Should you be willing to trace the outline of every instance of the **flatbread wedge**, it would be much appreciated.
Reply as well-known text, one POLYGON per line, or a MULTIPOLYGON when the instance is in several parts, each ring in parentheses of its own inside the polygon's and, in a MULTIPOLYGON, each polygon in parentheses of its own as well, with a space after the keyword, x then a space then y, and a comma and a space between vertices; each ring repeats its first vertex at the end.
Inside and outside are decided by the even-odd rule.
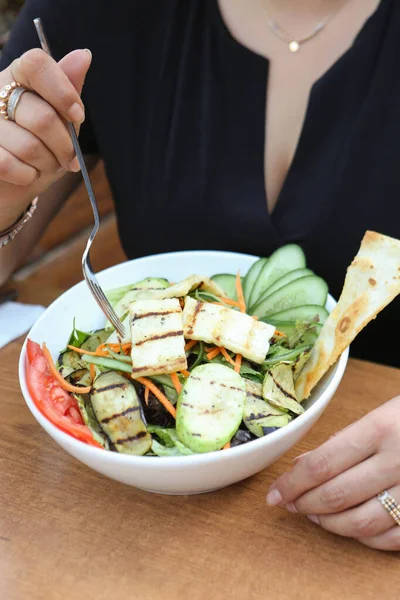
POLYGON ((308 359, 297 380, 295 388, 298 400, 303 400, 309 397, 312 390, 329 368, 349 345, 361 330, 386 306, 400 293, 400 241, 372 231, 367 231, 362 241, 359 251, 347 271, 344 286, 338 303, 325 322, 308 359))

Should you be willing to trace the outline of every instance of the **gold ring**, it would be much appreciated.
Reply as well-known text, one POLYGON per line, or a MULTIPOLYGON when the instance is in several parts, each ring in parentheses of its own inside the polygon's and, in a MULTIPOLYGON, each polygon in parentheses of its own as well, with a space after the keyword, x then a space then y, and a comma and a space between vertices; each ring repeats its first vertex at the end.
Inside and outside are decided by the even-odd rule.
POLYGON ((6 85, 0 89, 0 114, 5 120, 9 120, 8 112, 7 110, 10 97, 13 91, 22 86, 17 82, 14 81, 6 85))
POLYGON ((380 502, 384 508, 393 519, 396 523, 396 524, 400 526, 400 505, 396 501, 386 490, 377 495, 377 498, 380 502))

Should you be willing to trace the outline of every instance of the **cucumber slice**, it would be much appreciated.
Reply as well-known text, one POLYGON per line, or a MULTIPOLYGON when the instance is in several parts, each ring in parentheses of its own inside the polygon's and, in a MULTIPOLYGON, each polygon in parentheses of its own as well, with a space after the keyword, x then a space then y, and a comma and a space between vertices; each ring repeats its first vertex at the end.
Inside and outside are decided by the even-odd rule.
POLYGON ((304 268, 302 269, 296 269, 287 273, 278 279, 264 292, 260 298, 257 303, 258 304, 263 300, 271 295, 276 291, 291 282, 302 277, 315 274, 309 269, 304 268))
POLYGON ((259 274, 251 292, 250 305, 250 311, 252 311, 252 307, 256 304, 267 289, 278 279, 290 271, 306 267, 306 259, 303 251, 297 244, 288 244, 275 251, 264 265, 259 274))
POLYGON ((261 271, 266 263, 268 259, 264 258, 260 258, 251 266, 244 279, 243 286, 243 290, 246 306, 250 306, 252 302, 252 291, 255 283, 261 271))
POLYGON ((280 321, 311 321, 317 318, 319 323, 323 324, 328 316, 329 314, 327 310, 321 306, 313 305, 302 305, 268 315, 268 317, 259 319, 268 323, 280 321))
POLYGON ((245 382, 236 372, 226 366, 211 364, 201 365, 192 371, 179 396, 178 401, 176 420, 176 428, 178 436, 182 443, 194 452, 201 453, 219 450, 232 438, 238 429, 242 420, 246 396, 245 382))
POLYGON ((219 285, 228 297, 234 300, 237 300, 236 279, 235 275, 229 274, 217 274, 210 278, 218 285, 219 285))
POLYGON ((277 312, 307 304, 315 304, 320 306, 324 306, 326 302, 328 291, 328 287, 325 281, 321 278, 314 275, 309 275, 296 280, 279 289, 255 306, 252 310, 252 314, 261 317, 271 315, 277 312))

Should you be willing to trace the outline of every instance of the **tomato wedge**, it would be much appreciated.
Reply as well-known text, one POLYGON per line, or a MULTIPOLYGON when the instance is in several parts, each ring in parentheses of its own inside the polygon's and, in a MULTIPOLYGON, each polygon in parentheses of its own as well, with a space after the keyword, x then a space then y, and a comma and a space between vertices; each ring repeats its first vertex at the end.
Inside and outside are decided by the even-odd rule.
POLYGON ((78 405, 76 399, 66 391, 61 388, 57 381, 51 373, 47 362, 40 345, 29 339, 27 341, 27 361, 26 370, 27 382, 30 394, 36 406, 40 411, 49 421, 60 429, 73 437, 90 445, 101 448, 103 448, 98 442, 94 440, 91 431, 84 423, 79 411, 78 405))

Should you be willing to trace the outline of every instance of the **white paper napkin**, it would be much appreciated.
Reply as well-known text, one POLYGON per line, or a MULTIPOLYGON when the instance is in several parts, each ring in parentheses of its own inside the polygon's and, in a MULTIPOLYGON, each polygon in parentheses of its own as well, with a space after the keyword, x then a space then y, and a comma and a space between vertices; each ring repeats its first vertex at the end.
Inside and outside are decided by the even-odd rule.
POLYGON ((45 308, 39 305, 24 304, 16 302, 6 302, 0 306, 0 348, 1 348, 28 331, 45 310, 45 308))

